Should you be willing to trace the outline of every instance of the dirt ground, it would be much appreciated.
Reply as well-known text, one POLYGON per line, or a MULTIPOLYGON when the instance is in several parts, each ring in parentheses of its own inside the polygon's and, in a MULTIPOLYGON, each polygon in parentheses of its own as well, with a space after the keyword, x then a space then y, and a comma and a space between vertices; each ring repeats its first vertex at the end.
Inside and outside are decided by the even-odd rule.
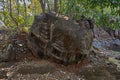
MULTIPOLYGON (((18 40, 15 42, 20 42, 15 44, 16 49, 14 50, 18 51, 14 54, 18 55, 15 57, 17 58, 13 60, 9 60, 5 62, 0 62, 0 80, 120 80, 120 72, 116 72, 116 70, 112 67, 110 67, 110 66, 114 66, 110 64, 112 63, 108 63, 109 67, 109 69, 108 71, 106 66, 102 66, 102 63, 99 62, 105 62, 104 60, 102 61, 102 59, 97 56, 91 57, 93 61, 92 65, 93 64, 98 65, 98 66, 91 65, 90 62, 89 58, 79 62, 77 64, 73 63, 72 63, 67 66, 64 65, 60 62, 47 56, 42 59, 34 57, 29 49, 27 49, 26 42, 26 35, 22 34, 18 35, 18 34, 11 38, 18 40), (81 74, 82 73, 84 74, 81 74)), ((3 51, 1 50, 6 48, 9 43, 7 43, 5 42, 6 45, 3 44, 4 40, 2 41, 1 39, 0 51, 3 51), (5 46, 4 48, 2 47, 5 46)))
POLYGON ((78 66, 76 65, 77 66, 73 65, 75 66, 72 65, 66 66, 56 63, 54 63, 54 62, 43 59, 42 60, 30 61, 25 60, 24 62, 8 62, 0 63, 0 79, 2 80, 6 80, 10 79, 11 80, 84 80, 84 76, 76 75, 78 71, 78 66))

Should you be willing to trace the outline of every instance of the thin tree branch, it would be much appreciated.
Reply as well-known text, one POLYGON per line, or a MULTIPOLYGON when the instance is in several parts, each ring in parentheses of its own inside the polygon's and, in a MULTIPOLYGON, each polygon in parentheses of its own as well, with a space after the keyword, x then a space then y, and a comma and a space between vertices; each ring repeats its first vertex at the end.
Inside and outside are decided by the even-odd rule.
POLYGON ((12 4, 11 0, 10 1, 10 14, 9 14, 11 18, 18 27, 18 24, 14 17, 12 15, 12 4))
POLYGON ((45 14, 45 2, 44 4, 43 0, 39 0, 39 2, 40 2, 43 14, 45 14))
POLYGON ((54 11, 57 12, 58 10, 58 3, 57 5, 58 1, 59 0, 54 0, 54 11))
POLYGON ((51 10, 50 9, 50 5, 48 0, 46 0, 47 2, 48 11, 50 12, 51 10))
POLYGON ((20 11, 19 13, 19 0, 16 1, 17 5, 17 13, 19 16, 20 11))
POLYGON ((24 4, 24 13, 25 11, 24 16, 25 24, 27 24, 26 20, 27 16, 27 9, 25 0, 23 0, 24 4))

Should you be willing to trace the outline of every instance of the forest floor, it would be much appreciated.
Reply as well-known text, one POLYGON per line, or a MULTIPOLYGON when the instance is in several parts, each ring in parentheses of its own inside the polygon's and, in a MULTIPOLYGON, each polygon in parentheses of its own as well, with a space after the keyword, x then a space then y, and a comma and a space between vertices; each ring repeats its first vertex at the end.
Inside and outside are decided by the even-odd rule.
MULTIPOLYGON (((119 59, 116 59, 116 56, 120 56, 119 51, 107 50, 105 50, 101 49, 101 52, 104 52, 99 55, 104 55, 108 60, 117 66, 117 72, 113 71, 109 74, 108 72, 111 70, 115 70, 110 68, 108 71, 105 69, 103 69, 104 67, 101 68, 102 63, 96 70, 96 67, 92 69, 92 73, 85 70, 87 70, 89 71, 89 69, 84 70, 86 69, 84 67, 86 66, 92 68, 91 67, 89 59, 86 59, 78 63, 79 64, 74 64, 74 63, 67 66, 65 66, 59 63, 56 63, 55 60, 52 59, 48 57, 46 57, 43 59, 36 58, 29 52, 31 51, 26 51, 28 52, 24 54, 23 53, 21 57, 15 60, 17 61, 13 60, 15 61, 0 62, 0 80, 108 80, 120 80, 120 61, 119 59), (91 77, 87 77, 87 79, 85 79, 87 75, 88 76, 90 75, 91 77), (97 71, 97 73, 94 72, 97 71), (113 76, 110 75, 113 74, 113 76), (107 76, 107 77, 105 76, 106 74, 107 76), (85 74, 88 73, 90 74, 85 74), (100 69, 102 70, 99 70, 100 69), (84 74, 81 74, 82 73, 84 74)), ((18 35, 17 34, 17 38, 16 36, 14 37, 18 40, 21 40, 20 37, 23 39, 23 35, 22 37, 18 35)), ((2 49, 2 45, 0 45, 0 49, 2 49)), ((1 44, 3 43, 1 39, 1 44)), ((2 37, 2 33, 0 36, 2 37)), ((96 63, 97 61, 95 57, 96 63)), ((27 42, 22 42, 25 43, 27 42)), ((111 66, 110 64, 109 66, 111 66)))

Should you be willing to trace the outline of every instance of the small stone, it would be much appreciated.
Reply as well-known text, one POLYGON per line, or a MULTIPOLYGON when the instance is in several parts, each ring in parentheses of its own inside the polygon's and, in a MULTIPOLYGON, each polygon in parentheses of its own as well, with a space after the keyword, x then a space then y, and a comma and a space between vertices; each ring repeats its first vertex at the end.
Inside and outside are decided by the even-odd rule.
POLYGON ((120 54, 119 56, 115 57, 115 59, 120 60, 120 54))
POLYGON ((22 44, 18 44, 20 46, 24 46, 22 44))

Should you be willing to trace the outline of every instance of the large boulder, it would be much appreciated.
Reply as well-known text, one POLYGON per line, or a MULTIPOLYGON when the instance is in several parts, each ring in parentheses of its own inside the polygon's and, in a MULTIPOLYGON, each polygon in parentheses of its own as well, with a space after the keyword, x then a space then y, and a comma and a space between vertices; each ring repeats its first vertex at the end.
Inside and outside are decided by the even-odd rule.
POLYGON ((52 13, 47 13, 44 15, 35 16, 35 19, 33 24, 30 30, 28 42, 28 45, 31 50, 36 57, 43 57, 45 55, 50 56, 62 61, 67 62, 71 62, 80 60, 82 57, 82 55, 86 55, 90 53, 89 52, 91 48, 93 39, 93 35, 92 28, 93 26, 91 21, 85 18, 81 18, 83 19, 77 21, 69 19, 68 17, 60 15, 58 17, 56 14, 52 13))

